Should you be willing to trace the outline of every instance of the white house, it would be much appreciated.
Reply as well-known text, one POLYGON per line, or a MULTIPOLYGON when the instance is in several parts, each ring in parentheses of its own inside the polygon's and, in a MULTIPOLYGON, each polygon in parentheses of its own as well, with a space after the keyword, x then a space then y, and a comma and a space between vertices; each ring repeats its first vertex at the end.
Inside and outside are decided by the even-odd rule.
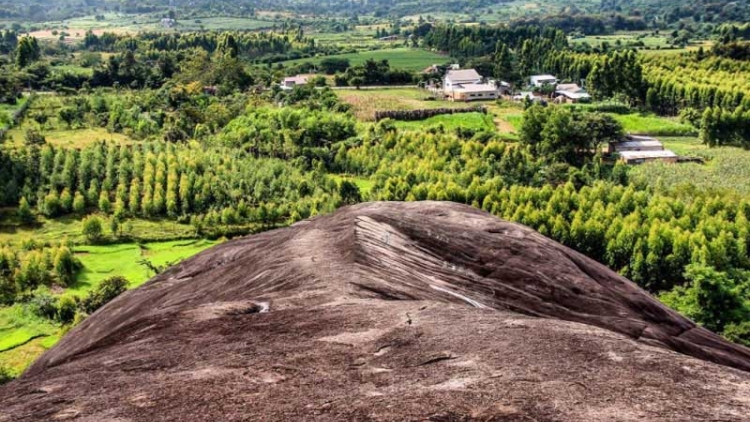
POLYGON ((493 81, 490 83, 484 83, 481 75, 475 69, 467 69, 463 70, 449 70, 443 80, 443 88, 444 96, 453 101, 462 101, 489 100, 498 98, 499 92, 497 84, 493 81))
POLYGON ((530 77, 530 82, 531 86, 537 87, 541 87, 548 84, 551 85, 555 85, 557 82, 557 78, 552 75, 535 75, 530 77))
POLYGON ((482 78, 475 69, 466 69, 464 70, 449 70, 446 74, 443 80, 443 88, 446 94, 450 92, 461 85, 468 84, 482 84, 482 78))
POLYGON ((289 77, 285 78, 280 85, 282 90, 292 90, 296 86, 302 86, 308 84, 308 77, 303 75, 296 75, 298 76, 289 77))

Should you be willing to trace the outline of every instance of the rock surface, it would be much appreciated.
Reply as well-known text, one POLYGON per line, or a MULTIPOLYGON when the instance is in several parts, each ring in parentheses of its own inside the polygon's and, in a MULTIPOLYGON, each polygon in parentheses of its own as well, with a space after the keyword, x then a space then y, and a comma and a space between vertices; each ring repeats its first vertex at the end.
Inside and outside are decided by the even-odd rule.
POLYGON ((122 295, 86 320, 32 366, 22 378, 0 388, 0 421, 61 420, 123 422, 169 420, 212 421, 366 420, 371 421, 750 421, 750 350, 725 341, 666 308, 629 281, 597 263, 522 226, 506 222, 466 206, 447 203, 367 203, 278 230, 222 244, 181 263, 140 288, 122 295))

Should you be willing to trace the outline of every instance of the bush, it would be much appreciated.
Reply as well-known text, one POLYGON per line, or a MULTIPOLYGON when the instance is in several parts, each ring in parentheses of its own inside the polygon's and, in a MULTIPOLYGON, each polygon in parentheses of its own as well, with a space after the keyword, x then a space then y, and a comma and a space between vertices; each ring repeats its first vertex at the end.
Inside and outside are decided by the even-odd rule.
POLYGON ((9 369, 3 365, 0 365, 0 385, 6 384, 14 379, 14 377, 9 369))
POLYGON ((43 145, 46 143, 46 139, 39 131, 32 129, 27 129, 25 133, 24 139, 26 146, 39 145, 43 145))
POLYGON ((64 324, 67 324, 73 321, 75 317, 78 305, 74 298, 68 296, 64 296, 58 301, 57 308, 57 320, 64 324))
POLYGON ((56 319, 58 308, 58 300, 45 288, 40 288, 33 293, 29 302, 30 309, 35 315, 52 320, 56 319))
POLYGON ((83 223, 82 233, 90 243, 96 243, 102 240, 103 234, 102 220, 95 216, 92 216, 85 219, 83 223))
POLYGON ((81 310, 87 314, 91 314, 124 292, 127 288, 128 280, 123 277, 115 276, 106 279, 99 284, 96 289, 92 291, 81 301, 80 306, 81 310))

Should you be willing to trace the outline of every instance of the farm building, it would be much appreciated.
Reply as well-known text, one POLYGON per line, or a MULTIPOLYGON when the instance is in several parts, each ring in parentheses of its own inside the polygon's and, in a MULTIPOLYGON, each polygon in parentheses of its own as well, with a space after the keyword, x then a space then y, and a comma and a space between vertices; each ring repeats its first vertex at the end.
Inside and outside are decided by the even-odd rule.
POLYGON ((662 150, 660 151, 623 151, 618 153, 620 161, 626 164, 640 164, 651 161, 662 161, 670 163, 677 163, 679 158, 677 154, 669 150, 662 150))
POLYGON ((576 84, 560 84, 556 86, 555 97, 555 103, 572 103, 587 102, 591 100, 591 96, 582 88, 576 84))
POLYGON ((610 154, 615 153, 629 151, 662 151, 665 149, 661 141, 651 137, 632 135, 627 135, 623 141, 609 143, 608 151, 610 154))
POLYGON ((557 78, 552 75, 534 75, 530 77, 530 82, 531 86, 537 87, 541 87, 545 85, 555 85, 557 82, 557 78))
POLYGON ((449 70, 446 74, 443 80, 443 88, 446 94, 447 94, 454 89, 466 84, 482 84, 482 77, 475 69, 465 69, 463 70, 449 70))
POLYGON ((486 100, 496 99, 499 95, 499 90, 496 82, 484 83, 481 75, 475 69, 467 69, 463 70, 449 70, 445 76, 443 82, 443 92, 444 96, 452 101, 463 101, 486 100))
POLYGON ((650 161, 661 161, 673 163, 678 162, 678 155, 671 151, 665 149, 663 145, 659 140, 650 137, 633 135, 627 135, 623 141, 609 144, 608 151, 611 154, 617 154, 620 161, 626 164, 639 164, 650 161))
POLYGON ((487 100, 498 99, 498 91, 495 85, 487 84, 465 84, 455 88, 450 93, 446 93, 452 101, 464 101, 487 100))
POLYGON ((280 85, 282 90, 292 90, 296 86, 300 86, 307 85, 309 80, 307 76, 303 75, 296 75, 298 76, 289 77, 285 78, 280 85))

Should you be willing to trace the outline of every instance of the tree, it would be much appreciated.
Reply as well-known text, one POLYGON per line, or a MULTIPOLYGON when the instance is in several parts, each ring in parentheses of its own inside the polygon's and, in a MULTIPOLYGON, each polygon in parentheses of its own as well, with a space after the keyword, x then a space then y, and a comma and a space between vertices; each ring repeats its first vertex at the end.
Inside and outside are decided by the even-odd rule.
POLYGON ((23 224, 31 224, 35 222, 35 217, 31 208, 28 202, 25 197, 22 197, 19 203, 19 207, 17 212, 19 218, 23 224))
POLYGON ((36 38, 28 36, 25 36, 20 39, 16 48, 16 65, 20 68, 25 68, 40 58, 40 48, 36 38))
POLYGON ((65 107, 60 110, 58 114, 61 120, 67 124, 68 128, 72 128, 72 123, 77 120, 77 112, 74 108, 70 107, 65 107))
POLYGON ((517 78, 513 65, 513 59, 510 50, 506 44, 499 41, 496 48, 494 63, 494 76, 498 81, 502 80, 514 82, 517 78))
POLYGON ((77 214, 81 214, 85 211, 86 205, 85 199, 84 196, 79 192, 81 191, 76 191, 74 197, 72 207, 72 211, 77 214))
POLYGON ((342 180, 339 184, 339 194, 341 198, 342 204, 349 205, 358 203, 362 201, 362 198, 359 189, 357 185, 347 180, 342 180))
POLYGON ((708 329, 720 333, 729 325, 744 323, 750 316, 750 307, 739 291, 737 281, 729 274, 701 264, 692 264, 686 268, 685 278, 691 282, 688 287, 678 286, 672 291, 661 296, 661 300, 671 307, 686 315, 708 329))
POLYGON ((78 270, 83 266, 68 247, 60 247, 54 252, 53 269, 53 273, 58 283, 64 286, 71 286, 75 281, 78 270))
POLYGON ((87 241, 91 243, 97 243, 101 240, 103 236, 103 232, 102 221, 96 216, 87 217, 83 222, 82 234, 86 237, 87 241))

